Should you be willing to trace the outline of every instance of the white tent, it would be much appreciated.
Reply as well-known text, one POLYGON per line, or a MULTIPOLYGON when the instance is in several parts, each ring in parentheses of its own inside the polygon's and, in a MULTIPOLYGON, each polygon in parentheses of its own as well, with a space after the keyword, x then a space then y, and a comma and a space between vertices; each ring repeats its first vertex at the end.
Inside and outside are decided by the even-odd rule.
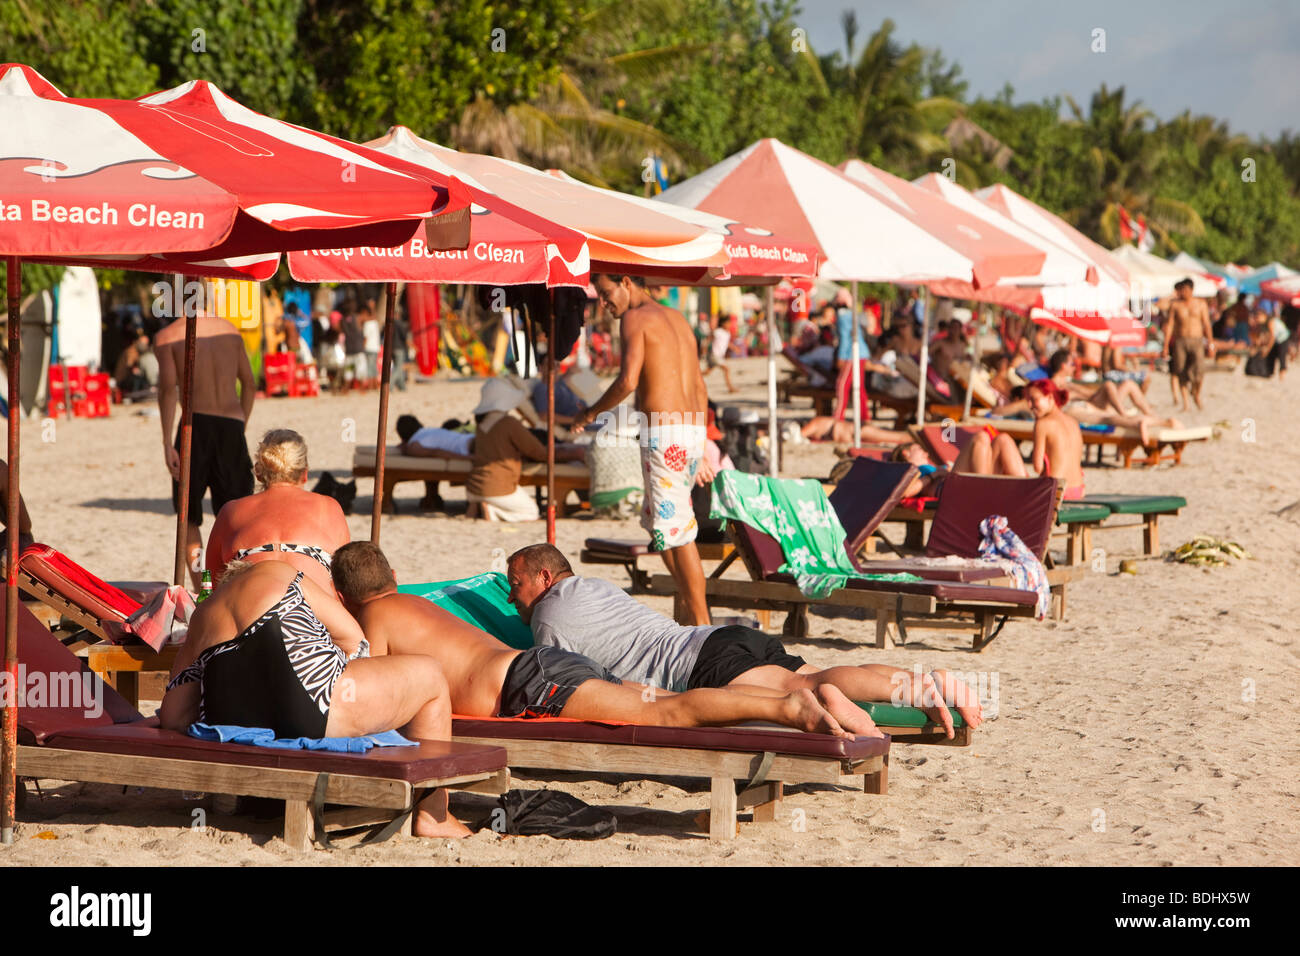
POLYGON ((1112 254, 1122 262, 1129 271, 1131 297, 1136 301, 1143 302, 1173 296, 1175 284, 1185 278, 1193 280, 1193 295, 1197 297, 1213 297, 1217 291, 1216 285, 1202 274, 1202 270, 1188 270, 1151 253, 1143 251, 1126 243, 1112 250, 1112 254))

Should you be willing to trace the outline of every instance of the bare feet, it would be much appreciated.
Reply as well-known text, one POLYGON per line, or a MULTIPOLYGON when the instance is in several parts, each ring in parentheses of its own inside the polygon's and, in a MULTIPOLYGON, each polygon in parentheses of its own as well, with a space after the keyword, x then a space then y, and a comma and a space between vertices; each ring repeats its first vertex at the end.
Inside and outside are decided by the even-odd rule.
POLYGON ((824 707, 840 724, 847 731, 859 737, 884 737, 882 733, 863 709, 854 703, 838 688, 830 684, 820 684, 815 693, 824 707))
POLYGON ((945 670, 935 669, 931 675, 944 701, 956 709, 970 728, 978 727, 983 721, 982 708, 976 691, 967 684, 945 670))
POLYGON ((448 795, 445 789, 436 790, 419 803, 416 809, 413 827, 414 835, 418 837, 458 839, 470 836, 472 832, 462 823, 450 814, 448 807, 448 795))
POLYGON ((852 737, 820 703, 810 690, 801 689, 793 692, 784 699, 787 724, 807 732, 824 733, 840 737, 852 737))
POLYGON ((894 676, 895 686, 891 696, 891 703, 901 706, 911 706, 919 708, 934 722, 943 726, 946 735, 950 740, 955 736, 951 715, 933 678, 929 673, 922 675, 919 687, 913 680, 913 674, 899 673, 894 676))
POLYGON ((1149 429, 1149 419, 1144 416, 1139 419, 1138 427, 1140 435, 1140 439, 1143 446, 1149 446, 1150 442, 1149 429))

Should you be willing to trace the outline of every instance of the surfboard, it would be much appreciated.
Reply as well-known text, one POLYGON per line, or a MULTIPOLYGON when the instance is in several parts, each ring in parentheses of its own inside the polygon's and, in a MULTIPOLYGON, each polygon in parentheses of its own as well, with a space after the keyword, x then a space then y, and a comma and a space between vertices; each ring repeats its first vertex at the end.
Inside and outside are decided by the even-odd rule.
POLYGON ((415 350, 416 363, 421 375, 430 376, 437 372, 440 340, 440 290, 437 285, 429 283, 407 283, 405 287, 408 319, 415 350))
POLYGON ((51 339, 54 301, 51 292, 47 290, 28 297, 21 306, 21 334, 20 397, 22 414, 30 416, 43 407, 48 391, 48 372, 50 361, 51 339))

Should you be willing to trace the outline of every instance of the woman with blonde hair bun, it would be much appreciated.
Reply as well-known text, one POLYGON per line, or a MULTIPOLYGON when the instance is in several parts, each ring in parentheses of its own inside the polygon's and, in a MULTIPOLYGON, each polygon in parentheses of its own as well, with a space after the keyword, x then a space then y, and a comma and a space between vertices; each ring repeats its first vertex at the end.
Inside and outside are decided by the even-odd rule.
POLYGON ((278 560, 292 565, 329 592, 332 587, 329 569, 331 553, 351 539, 350 531, 340 505, 332 498, 307 491, 308 467, 306 443, 300 434, 290 429, 273 429, 264 435, 253 457, 254 475, 262 489, 255 494, 226 503, 217 517, 206 551, 206 566, 218 581, 228 563, 235 560, 257 561, 278 560))

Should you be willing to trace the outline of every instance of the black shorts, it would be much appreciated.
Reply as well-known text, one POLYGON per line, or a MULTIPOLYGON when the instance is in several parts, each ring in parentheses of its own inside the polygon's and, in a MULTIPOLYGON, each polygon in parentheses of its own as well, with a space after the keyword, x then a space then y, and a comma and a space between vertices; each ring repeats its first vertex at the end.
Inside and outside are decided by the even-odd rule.
MULTIPOLYGON (((193 413, 192 420, 191 462, 189 480, 188 524, 201 527, 203 517, 202 502, 204 493, 210 488, 214 514, 218 513, 227 502, 251 495, 254 489, 252 465, 248 452, 243 421, 227 417, 193 413)), ((173 509, 179 510, 179 483, 173 479, 173 509)), ((175 446, 180 451, 180 435, 178 430, 175 446)))
POLYGON ((787 653, 781 641, 758 630, 738 625, 729 625, 716 629, 705 639, 688 680, 687 689, 725 687, 742 674, 756 667, 773 665, 796 671, 806 663, 804 659, 787 653))
POLYGON ((524 651, 512 661, 504 679, 498 716, 528 718, 558 716, 579 686, 589 680, 601 680, 613 684, 622 684, 621 680, 592 660, 582 655, 548 646, 535 646, 524 651))

